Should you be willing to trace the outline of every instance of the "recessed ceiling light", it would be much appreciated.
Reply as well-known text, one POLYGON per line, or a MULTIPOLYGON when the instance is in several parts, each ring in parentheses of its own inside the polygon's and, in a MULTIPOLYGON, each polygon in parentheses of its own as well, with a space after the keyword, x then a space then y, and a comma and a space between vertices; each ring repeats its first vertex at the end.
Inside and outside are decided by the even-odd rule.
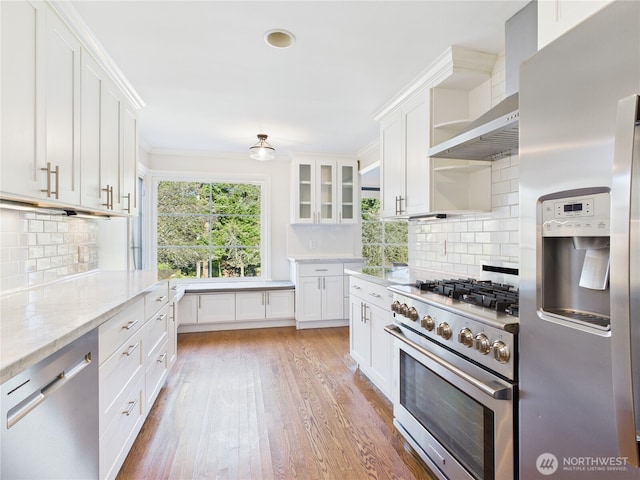
POLYGON ((267 32, 264 37, 266 43, 276 48, 287 48, 291 46, 295 41, 295 36, 290 32, 285 30, 281 30, 271 30, 267 32))

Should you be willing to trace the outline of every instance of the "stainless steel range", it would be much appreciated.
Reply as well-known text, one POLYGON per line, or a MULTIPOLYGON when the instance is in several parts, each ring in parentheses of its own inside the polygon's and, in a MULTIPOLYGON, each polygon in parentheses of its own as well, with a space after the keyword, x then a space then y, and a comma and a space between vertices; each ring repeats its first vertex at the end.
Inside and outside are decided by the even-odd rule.
POLYGON ((393 294, 392 308, 395 323, 385 328, 394 338, 394 377, 393 394, 395 425, 437 476, 443 479, 511 479, 515 477, 515 429, 517 386, 517 357, 518 309, 517 268, 486 267, 514 280, 510 283, 464 279, 418 281, 415 286, 395 286, 388 288, 393 294))

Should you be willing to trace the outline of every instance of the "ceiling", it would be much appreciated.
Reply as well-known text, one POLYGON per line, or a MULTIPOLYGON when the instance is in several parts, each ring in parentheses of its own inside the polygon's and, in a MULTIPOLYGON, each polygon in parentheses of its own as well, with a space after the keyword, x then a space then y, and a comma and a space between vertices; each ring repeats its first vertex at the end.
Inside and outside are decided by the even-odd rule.
POLYGON ((189 150, 223 153, 247 153, 259 133, 267 133, 280 158, 287 158, 291 152, 354 154, 373 142, 378 136, 378 125, 373 119, 373 114, 409 83, 451 44, 497 53, 504 49, 504 22, 529 1, 472 1, 189 1, 155 0, 133 1, 81 1, 71 2, 146 104, 140 113, 139 132, 143 142, 153 150, 189 150), (266 44, 263 36, 271 29, 284 29, 293 33, 297 40, 289 49, 278 49, 266 44))

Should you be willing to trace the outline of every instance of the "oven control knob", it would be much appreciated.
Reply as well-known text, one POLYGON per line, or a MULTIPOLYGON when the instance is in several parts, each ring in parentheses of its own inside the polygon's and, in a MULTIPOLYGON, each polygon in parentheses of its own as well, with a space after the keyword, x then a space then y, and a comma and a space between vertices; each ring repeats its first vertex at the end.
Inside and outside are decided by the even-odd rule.
POLYGON ((476 350, 485 355, 489 353, 491 348, 490 342, 487 336, 482 333, 478 333, 474 338, 474 346, 476 350))
POLYGON ((493 355, 496 360, 501 363, 507 363, 510 358, 510 353, 508 347, 504 342, 497 340, 492 343, 491 347, 493 351, 493 355))
POLYGON ((409 309, 408 305, 405 303, 403 303, 400 308, 400 309, 399 313, 404 316, 406 317, 408 313, 409 309))
POLYGON ((413 307, 410 307, 406 316, 411 320, 413 321, 417 321, 419 317, 419 315, 415 307, 411 306, 413 307))
POLYGON ((443 339, 448 340, 452 335, 452 331, 449 325, 445 322, 439 324, 436 331, 437 335, 441 336, 443 339))
POLYGON ((469 348, 473 346, 474 342, 474 338, 472 333, 470 329, 466 327, 465 327, 460 330, 460 331, 458 335, 458 342, 469 348))
POLYGON ((421 322, 421 326, 426 329, 426 330, 431 331, 433 330, 435 326, 435 322, 431 316, 427 315, 422 318, 421 322))
POLYGON ((397 300, 396 300, 392 303, 391 308, 391 310, 394 312, 399 313, 400 309, 400 302, 397 300))

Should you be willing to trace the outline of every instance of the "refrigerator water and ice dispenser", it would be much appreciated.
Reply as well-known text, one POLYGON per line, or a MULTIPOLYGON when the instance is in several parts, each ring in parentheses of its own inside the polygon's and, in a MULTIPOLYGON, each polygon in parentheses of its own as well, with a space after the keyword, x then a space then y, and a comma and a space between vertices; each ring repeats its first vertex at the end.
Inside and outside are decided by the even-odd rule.
POLYGON ((610 194, 606 188, 587 191, 559 193, 541 198, 541 226, 540 230, 542 237, 541 294, 542 310, 556 320, 566 321, 604 330, 610 330, 609 262, 610 254, 610 194))

